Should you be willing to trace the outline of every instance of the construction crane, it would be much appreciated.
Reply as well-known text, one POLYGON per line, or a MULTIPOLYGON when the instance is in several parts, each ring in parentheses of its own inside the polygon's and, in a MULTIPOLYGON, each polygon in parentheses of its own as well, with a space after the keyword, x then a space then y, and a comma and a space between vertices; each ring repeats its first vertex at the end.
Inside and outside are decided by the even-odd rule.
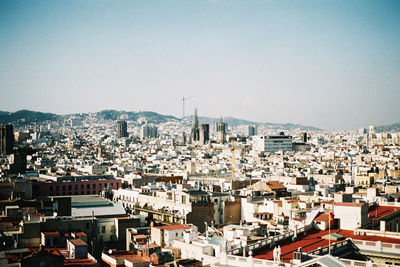
POLYGON ((186 118, 185 117, 185 101, 194 97, 195 96, 191 96, 189 97, 182 97, 181 99, 182 103, 183 113, 182 119, 186 118))

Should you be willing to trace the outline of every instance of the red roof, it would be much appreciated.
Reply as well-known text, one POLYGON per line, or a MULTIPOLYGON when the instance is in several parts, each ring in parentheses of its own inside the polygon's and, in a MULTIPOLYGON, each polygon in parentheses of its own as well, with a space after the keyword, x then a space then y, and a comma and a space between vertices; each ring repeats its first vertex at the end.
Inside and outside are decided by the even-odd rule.
MULTIPOLYGON (((289 263, 293 258, 293 252, 301 247, 303 252, 309 252, 317 249, 320 247, 329 246, 329 241, 320 237, 330 234, 329 233, 329 230, 321 231, 316 230, 312 230, 308 232, 307 236, 302 235, 298 235, 298 240, 294 242, 290 239, 278 243, 281 247, 281 252, 282 258, 284 262, 289 263)), ((391 238, 376 236, 372 236, 354 235, 353 231, 344 230, 336 229, 331 229, 330 232, 331 233, 337 233, 341 235, 346 238, 351 238, 355 240, 380 241, 385 243, 389 243, 400 244, 400 239, 391 238)), ((254 257, 260 259, 273 260, 273 249, 268 247, 264 247, 256 252, 254 257)), ((336 242, 331 240, 331 244, 336 243, 336 242)))
POLYGON ((329 220, 329 214, 321 213, 321 214, 317 216, 314 220, 314 221, 319 222, 328 222, 329 220))
POLYGON ((83 232, 80 232, 76 233, 76 236, 87 236, 87 234, 83 232))
POLYGON ((152 228, 160 229, 166 231, 180 230, 189 229, 193 227, 182 224, 178 224, 176 225, 172 225, 162 226, 154 227, 152 228))
POLYGON ((361 206, 366 205, 365 203, 361 203, 349 202, 339 202, 334 204, 336 205, 334 206, 340 206, 355 207, 363 207, 361 206))
POLYGON ((97 263, 93 260, 88 258, 82 259, 76 258, 74 259, 65 259, 64 262, 64 266, 68 266, 85 265, 94 265, 97 263))
POLYGON ((39 217, 44 215, 40 213, 35 213, 33 214, 27 214, 31 217, 39 217))
POLYGON ((277 181, 268 181, 270 182, 266 182, 266 186, 270 188, 271 190, 282 189, 286 189, 286 187, 284 185, 277 181))
POLYGON ((76 239, 69 239, 68 241, 72 243, 73 245, 78 246, 87 246, 86 241, 85 243, 82 239, 78 238, 76 239))
POLYGON ((395 207, 385 206, 376 206, 378 207, 374 207, 370 208, 369 212, 369 222, 372 222, 372 216, 374 220, 378 220, 399 210, 399 209, 395 207))
POLYGON ((45 235, 59 235, 61 234, 57 231, 53 231, 55 232, 41 232, 45 235))

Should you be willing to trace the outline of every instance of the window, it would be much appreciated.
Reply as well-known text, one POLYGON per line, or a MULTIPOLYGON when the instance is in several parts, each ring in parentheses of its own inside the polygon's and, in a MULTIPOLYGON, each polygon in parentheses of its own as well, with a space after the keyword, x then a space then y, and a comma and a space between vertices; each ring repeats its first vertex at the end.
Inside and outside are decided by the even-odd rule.
POLYGON ((72 190, 72 185, 68 185, 68 190, 72 190))
POLYGON ((75 185, 75 190, 78 190, 78 185, 75 185))
POLYGON ((90 227, 90 225, 88 221, 86 224, 86 229, 89 229, 90 227))
POLYGON ((90 184, 87 184, 87 189, 90 189, 90 184))
POLYGON ((56 191, 59 191, 59 186, 57 184, 56 189, 56 191))
POLYGON ((102 233, 105 233, 106 229, 106 226, 102 226, 102 231, 101 229, 102 233))
POLYGON ((98 186, 101 190, 102 187, 102 184, 98 184, 98 186))
POLYGON ((64 184, 62 187, 63 192, 64 191, 66 190, 66 186, 64 184))
POLYGON ((53 191, 53 186, 50 186, 49 189, 51 191, 53 191))
POLYGON ((92 187, 94 190, 96 188, 96 184, 93 184, 92 187))

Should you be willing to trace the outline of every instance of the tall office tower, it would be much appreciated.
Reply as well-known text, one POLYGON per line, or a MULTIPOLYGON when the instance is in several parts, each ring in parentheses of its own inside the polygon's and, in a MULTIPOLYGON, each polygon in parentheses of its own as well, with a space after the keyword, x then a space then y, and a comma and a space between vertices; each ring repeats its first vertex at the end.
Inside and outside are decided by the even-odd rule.
POLYGON ((248 136, 252 136, 257 135, 257 129, 255 125, 249 125, 248 128, 248 136))
POLYGON ((144 125, 143 127, 142 125, 142 137, 143 139, 150 138, 157 138, 158 136, 158 128, 155 126, 144 125))
POLYGON ((304 133, 301 133, 301 140, 303 143, 307 143, 308 137, 307 133, 306 132, 302 132, 304 133))
POLYGON ((199 140, 200 144, 204 145, 205 144, 209 141, 209 124, 200 124, 199 127, 199 140))
POLYGON ((218 129, 218 139, 219 143, 224 144, 226 141, 226 123, 223 122, 222 119, 221 120, 218 124, 217 131, 218 129))
POLYGON ((155 126, 151 126, 153 127, 149 127, 149 138, 157 138, 158 136, 158 128, 155 126))
POLYGON ((149 134, 149 126, 147 125, 143 125, 142 128, 142 139, 148 138, 149 134))
POLYGON ((9 155, 13 153, 14 139, 13 127, 10 123, 10 125, 6 125, 0 126, 0 154, 5 154, 9 155))
POLYGON ((120 138, 124 137, 128 137, 127 126, 127 122, 124 120, 118 120, 117 123, 117 137, 120 138))
POLYGON ((197 109, 195 109, 194 119, 193 122, 191 130, 190 139, 192 142, 199 141, 199 125, 197 113, 197 109))

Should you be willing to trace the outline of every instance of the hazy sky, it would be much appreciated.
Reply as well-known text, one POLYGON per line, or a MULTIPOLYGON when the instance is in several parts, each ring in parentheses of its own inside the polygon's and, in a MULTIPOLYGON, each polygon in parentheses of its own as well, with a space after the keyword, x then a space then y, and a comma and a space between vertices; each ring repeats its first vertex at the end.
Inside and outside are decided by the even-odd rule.
POLYGON ((26 109, 62 114, 113 109, 135 111, 147 110, 182 117, 181 96, 195 96, 186 103, 187 113, 192 113, 196 106, 200 116, 229 116, 262 122, 299 123, 329 129, 355 129, 363 126, 400 122, 400 1, 360 1, 298 0, 289 1, 259 0, 216 0, 104 1, 98 0, 34 1, 0 0, 0 110, 11 111, 26 109))

